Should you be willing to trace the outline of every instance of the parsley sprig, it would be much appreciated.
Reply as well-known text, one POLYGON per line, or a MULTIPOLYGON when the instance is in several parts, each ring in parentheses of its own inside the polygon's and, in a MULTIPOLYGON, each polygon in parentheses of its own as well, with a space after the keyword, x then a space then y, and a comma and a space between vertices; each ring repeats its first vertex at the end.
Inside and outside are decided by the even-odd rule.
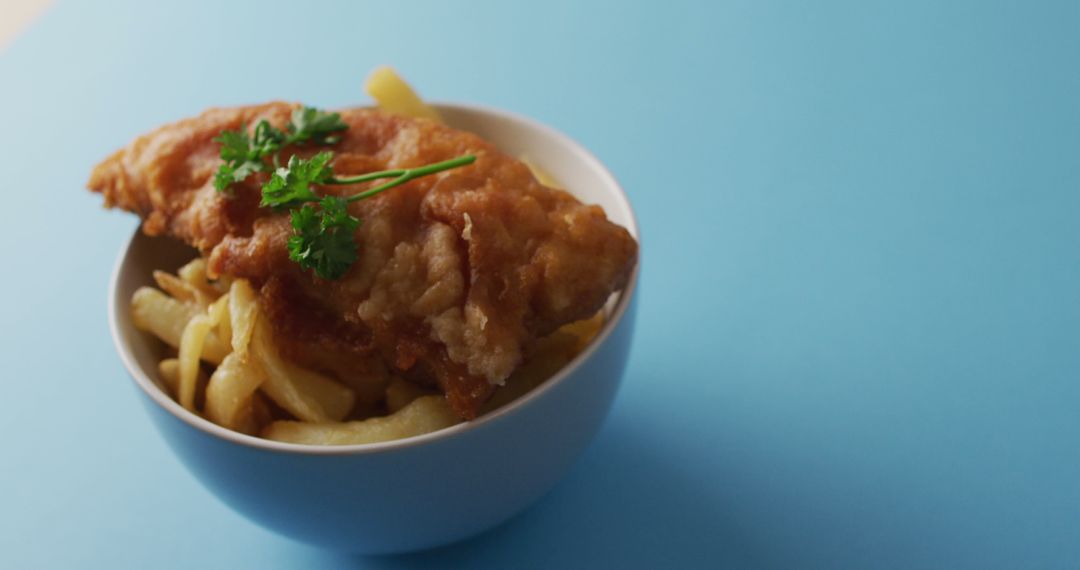
POLYGON ((360 220, 348 213, 346 200, 333 196, 326 196, 317 202, 317 206, 306 204, 290 213, 293 232, 286 243, 290 259, 298 263, 303 270, 313 269, 318 276, 324 279, 332 280, 340 278, 357 259, 357 246, 354 236, 354 231, 360 224, 360 220))
POLYGON ((361 221, 348 213, 348 204, 371 197, 420 177, 471 164, 477 159, 473 154, 414 168, 386 170, 348 177, 336 177, 330 164, 334 153, 324 150, 309 159, 302 159, 293 154, 286 167, 278 168, 262 189, 261 205, 278 210, 291 209, 291 222, 293 234, 286 243, 290 259, 298 263, 303 270, 313 270, 321 279, 336 280, 345 274, 357 258, 357 246, 353 233, 361 221), (388 178, 392 179, 359 193, 346 197, 315 195, 312 185, 337 185, 363 183, 388 178))
POLYGON ((328 113, 312 107, 301 107, 294 110, 285 131, 277 129, 264 119, 258 122, 252 134, 248 135, 246 125, 235 131, 225 130, 214 140, 222 145, 220 155, 224 162, 215 174, 214 185, 219 192, 227 191, 232 184, 241 182, 253 173, 270 171, 271 167, 266 158, 273 157, 273 166, 277 166, 278 154, 283 147, 290 145, 302 145, 310 143, 321 145, 334 144, 340 140, 339 132, 348 129, 338 113, 328 113))
POLYGON ((327 113, 311 107, 301 107, 294 110, 284 132, 263 120, 259 121, 249 136, 245 125, 236 131, 223 131, 214 141, 221 143, 220 156, 224 161, 215 174, 214 185, 219 192, 227 192, 231 185, 243 181, 256 172, 273 172, 268 182, 263 185, 261 205, 279 211, 291 209, 290 218, 293 234, 286 243, 290 259, 324 279, 337 280, 346 273, 358 256, 354 233, 361 221, 348 213, 348 204, 365 199, 420 177, 470 164, 475 161, 475 156, 468 155, 415 168, 387 170, 348 177, 336 177, 331 164, 333 152, 321 151, 308 160, 293 154, 285 167, 280 166, 280 151, 288 145, 331 145, 340 141, 340 132, 348 128, 338 113, 327 113), (311 188, 316 185, 358 184, 388 178, 393 179, 349 197, 319 196, 311 188))

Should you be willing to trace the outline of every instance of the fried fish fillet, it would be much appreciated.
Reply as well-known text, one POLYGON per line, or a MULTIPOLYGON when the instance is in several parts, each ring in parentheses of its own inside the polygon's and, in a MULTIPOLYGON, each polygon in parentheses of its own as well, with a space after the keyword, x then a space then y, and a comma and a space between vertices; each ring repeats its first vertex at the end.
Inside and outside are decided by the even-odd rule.
MULTIPOLYGON (((224 130, 236 130, 264 119, 283 129, 296 105, 278 102, 255 106, 209 110, 198 116, 167 125, 136 139, 95 167, 87 187, 104 195, 105 204, 141 215, 145 234, 178 237, 207 255, 209 273, 249 279, 259 287, 281 348, 301 363, 334 371, 339 376, 377 373, 381 366, 419 381, 429 379, 441 387, 453 409, 464 418, 470 418, 520 363, 527 344, 564 324, 590 316, 626 284, 637 259, 637 244, 625 229, 609 221, 600 207, 584 205, 568 193, 541 185, 525 165, 476 136, 423 119, 410 119, 370 109, 347 109, 340 113, 348 128, 332 149, 334 170, 340 176, 422 165, 472 153, 478 158, 474 164, 413 181, 348 207, 362 222, 355 234, 359 258, 342 279, 327 282, 288 259, 286 240, 292 234, 288 215, 257 206, 267 174, 257 174, 234 186, 228 196, 214 190, 212 178, 220 163, 219 144, 212 140, 224 130)), ((319 187, 322 194, 350 195, 371 186, 367 184, 319 187)), ((294 153, 306 158, 327 147, 287 147, 281 155, 283 164, 294 153)))

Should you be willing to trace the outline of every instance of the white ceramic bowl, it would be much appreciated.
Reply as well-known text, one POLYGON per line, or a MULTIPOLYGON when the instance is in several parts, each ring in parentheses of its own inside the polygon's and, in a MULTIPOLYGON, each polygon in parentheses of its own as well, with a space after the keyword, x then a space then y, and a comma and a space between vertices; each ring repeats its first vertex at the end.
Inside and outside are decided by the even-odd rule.
MULTIPOLYGON (((477 420, 418 437, 377 444, 324 447, 274 442, 229 431, 183 409, 164 392, 156 379, 159 342, 132 327, 128 301, 139 286, 151 284, 153 269, 173 270, 194 256, 194 251, 170 239, 147 237, 137 230, 117 261, 109 297, 110 326, 119 355, 138 387, 154 424, 187 468, 216 496, 252 521, 292 538, 332 549, 369 553, 406 551, 436 546, 471 536, 500 523, 529 505, 555 484, 596 433, 610 407, 625 368, 634 327, 637 268, 625 291, 608 305, 609 319, 596 341, 564 369, 526 396, 477 420)), ((466 105, 437 105, 451 126, 477 133, 511 155, 526 154, 585 202, 601 204, 609 217, 638 237, 638 229, 627 199, 616 180, 593 155, 565 135, 527 118, 490 108, 466 105)))

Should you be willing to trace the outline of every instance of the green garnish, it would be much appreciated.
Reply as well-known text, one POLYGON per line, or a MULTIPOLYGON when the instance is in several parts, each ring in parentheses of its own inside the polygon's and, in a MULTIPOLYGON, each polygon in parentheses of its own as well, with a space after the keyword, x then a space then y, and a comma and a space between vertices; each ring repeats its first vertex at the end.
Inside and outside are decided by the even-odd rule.
POLYGON ((249 137, 244 129, 237 131, 224 131, 214 140, 221 143, 220 157, 225 161, 217 171, 214 181, 215 188, 220 192, 226 190, 234 183, 241 182, 251 174, 266 169, 263 157, 274 152, 279 145, 276 135, 281 133, 264 120, 257 125, 254 137, 249 137))
POLYGON ((253 173, 273 171, 270 180, 262 186, 262 205, 276 210, 292 209, 290 216, 293 233, 287 244, 290 259, 324 279, 332 280, 340 278, 357 259, 357 245, 353 234, 361 221, 348 213, 348 204, 377 194, 420 177, 469 164, 475 161, 475 156, 469 155, 416 168, 379 171, 351 177, 335 177, 331 163, 333 152, 321 151, 308 160, 293 154, 284 168, 279 166, 280 151, 287 145, 331 145, 340 141, 339 132, 348 128, 338 113, 327 113, 311 107, 302 107, 294 110, 285 131, 277 129, 264 120, 259 121, 250 137, 243 125, 238 131, 223 131, 213 140, 221 143, 220 156, 224 161, 215 174, 214 185, 219 192, 226 192, 232 184, 241 182, 253 173), (344 198, 333 196, 320 197, 313 192, 312 185, 354 184, 386 178, 394 179, 363 192, 344 198))
POLYGON ((333 280, 340 278, 357 259, 357 247, 354 236, 354 230, 360 225, 360 220, 348 214, 346 200, 332 196, 328 196, 321 199, 318 203, 319 210, 307 203, 290 214, 293 233, 288 240, 287 245, 290 259, 297 262, 303 270, 313 269, 320 278, 333 280))
POLYGON ((342 122, 339 113, 326 113, 311 107, 304 107, 293 110, 291 121, 288 127, 289 134, 284 144, 301 144, 310 141, 316 144, 334 144, 341 140, 339 136, 332 134, 347 129, 347 125, 342 122))
POLYGON ((332 152, 323 151, 308 160, 304 160, 294 154, 290 159, 287 167, 278 168, 267 183, 262 188, 262 195, 261 206, 269 206, 277 209, 318 199, 309 187, 313 184, 326 184, 333 176, 333 170, 328 164, 332 157, 332 152))
POLYGON ((307 160, 292 156, 287 167, 279 168, 262 188, 262 205, 278 210, 291 208, 291 222, 293 233, 287 244, 290 259, 298 263, 304 270, 313 269, 319 277, 329 280, 337 279, 344 275, 357 258, 357 245, 354 238, 354 231, 360 224, 360 220, 348 213, 347 204, 365 199, 420 177, 474 163, 476 156, 468 155, 415 168, 379 171, 351 177, 335 177, 329 162, 334 155, 328 151, 324 151, 307 160), (393 179, 363 192, 346 197, 329 196, 319 197, 311 189, 314 184, 329 185, 351 184, 376 180, 386 178, 393 179))
POLYGON ((225 161, 215 174, 214 185, 219 192, 227 191, 232 184, 241 182, 253 173, 270 171, 271 166, 265 159, 272 156, 275 166, 278 161, 277 156, 282 148, 289 145, 301 145, 311 143, 322 145, 334 144, 341 139, 335 133, 348 129, 338 113, 329 113, 310 107, 301 107, 292 111, 291 120, 284 132, 270 125, 268 121, 262 120, 257 124, 252 135, 248 135, 245 126, 236 131, 223 131, 214 141, 221 143, 220 157, 225 161))

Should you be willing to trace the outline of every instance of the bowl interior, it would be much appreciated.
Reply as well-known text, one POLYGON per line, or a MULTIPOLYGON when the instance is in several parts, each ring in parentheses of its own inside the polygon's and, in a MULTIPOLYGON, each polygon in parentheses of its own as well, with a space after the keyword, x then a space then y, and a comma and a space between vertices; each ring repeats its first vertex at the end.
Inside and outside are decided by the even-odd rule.
MULTIPOLYGON (((567 376, 601 343, 623 314, 636 286, 638 271, 636 267, 627 288, 621 293, 613 295, 606 307, 608 318, 604 328, 592 345, 543 385, 515 401, 476 420, 425 435, 382 443, 328 447, 281 443, 233 432, 189 412, 172 399, 159 383, 157 369, 162 347, 157 339, 136 329, 132 324, 129 302, 135 290, 142 286, 153 285, 152 272, 156 270, 174 271, 197 255, 196 250, 176 240, 168 238, 151 238, 137 230, 116 263, 109 298, 109 318, 115 344, 123 362, 139 387, 154 401, 182 420, 201 430, 238 443, 283 451, 333 454, 394 448, 423 442, 467 430, 512 412, 567 376)), ((576 142, 551 128, 521 116, 484 107, 454 104, 441 104, 435 106, 451 126, 478 134, 512 156, 524 156, 547 171, 570 192, 584 202, 602 205, 610 220, 625 227, 640 242, 637 225, 628 201, 616 180, 598 160, 576 142)))

